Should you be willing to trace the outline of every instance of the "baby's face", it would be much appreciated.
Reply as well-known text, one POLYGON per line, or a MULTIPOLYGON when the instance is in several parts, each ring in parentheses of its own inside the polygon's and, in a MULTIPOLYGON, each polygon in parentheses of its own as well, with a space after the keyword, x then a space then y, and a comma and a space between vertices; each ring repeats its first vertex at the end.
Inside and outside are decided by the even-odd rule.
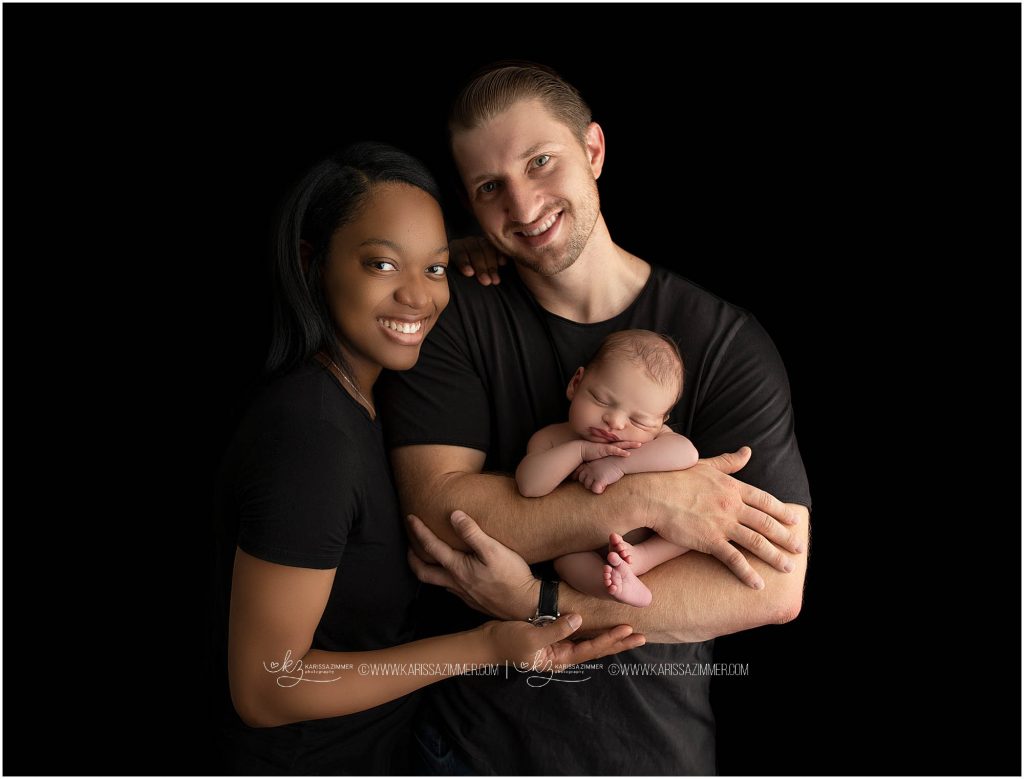
POLYGON ((607 360, 598 366, 586 369, 580 368, 570 383, 567 393, 571 400, 569 422, 573 430, 582 438, 595 442, 632 441, 644 443, 653 440, 663 426, 666 414, 675 399, 675 387, 659 385, 641 368, 626 360, 607 360))

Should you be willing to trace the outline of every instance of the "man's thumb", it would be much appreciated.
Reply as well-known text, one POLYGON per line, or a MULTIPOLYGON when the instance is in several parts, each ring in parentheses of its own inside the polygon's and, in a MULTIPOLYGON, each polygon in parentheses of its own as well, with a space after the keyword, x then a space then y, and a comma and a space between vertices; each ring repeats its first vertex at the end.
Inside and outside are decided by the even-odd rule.
POLYGON ((752 452, 749 446, 743 446, 735 452, 722 454, 705 460, 703 462, 726 474, 732 474, 742 469, 749 462, 752 452))

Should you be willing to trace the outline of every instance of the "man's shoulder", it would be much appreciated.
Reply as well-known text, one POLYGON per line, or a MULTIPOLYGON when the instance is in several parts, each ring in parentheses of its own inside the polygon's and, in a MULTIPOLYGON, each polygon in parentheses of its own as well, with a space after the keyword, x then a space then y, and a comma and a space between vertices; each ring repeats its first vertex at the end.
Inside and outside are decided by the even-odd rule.
POLYGON ((697 283, 668 268, 651 263, 651 276, 637 302, 638 314, 655 320, 661 329, 675 331, 683 330, 693 336, 706 327, 718 331, 738 327, 753 317, 747 309, 728 301, 697 283))

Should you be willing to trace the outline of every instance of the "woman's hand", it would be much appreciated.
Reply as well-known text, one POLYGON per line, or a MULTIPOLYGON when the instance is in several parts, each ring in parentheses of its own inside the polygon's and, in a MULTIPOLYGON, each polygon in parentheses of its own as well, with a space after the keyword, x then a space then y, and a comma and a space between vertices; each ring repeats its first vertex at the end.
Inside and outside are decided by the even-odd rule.
POLYGON ((494 643, 497 659, 516 663, 522 671, 542 672, 549 671, 560 672, 568 667, 611 654, 627 651, 643 645, 647 639, 641 634, 635 634, 630 625, 620 625, 592 639, 576 642, 566 639, 582 625, 582 617, 577 613, 562 614, 556 621, 541 627, 522 621, 492 622, 485 623, 481 628, 494 643))
POLYGON ((423 561, 410 549, 408 555, 410 566, 421 582, 444 587, 461 598, 472 608, 501 619, 525 619, 534 613, 539 595, 539 581, 535 579, 526 562, 515 552, 484 533, 474 521, 462 511, 454 511, 449 520, 455 530, 466 542, 471 552, 465 553, 454 549, 436 536, 417 516, 408 515, 410 530, 420 542, 423 548, 440 565, 432 565, 423 561))
POLYGON ((454 266, 465 276, 476 276, 479 283, 483 285, 499 284, 498 267, 506 265, 508 259, 499 253, 487 239, 478 237, 469 237, 453 240, 449 245, 449 257, 454 266))

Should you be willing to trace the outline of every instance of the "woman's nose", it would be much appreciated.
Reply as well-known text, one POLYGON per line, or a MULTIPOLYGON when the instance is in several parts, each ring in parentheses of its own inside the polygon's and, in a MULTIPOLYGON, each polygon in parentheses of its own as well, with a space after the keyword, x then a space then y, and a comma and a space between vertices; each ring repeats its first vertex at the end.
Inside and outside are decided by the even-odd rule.
POLYGON ((413 278, 400 285, 396 290, 395 295, 395 300, 401 304, 419 310, 427 308, 430 301, 429 291, 427 287, 428 280, 425 278, 413 278))

